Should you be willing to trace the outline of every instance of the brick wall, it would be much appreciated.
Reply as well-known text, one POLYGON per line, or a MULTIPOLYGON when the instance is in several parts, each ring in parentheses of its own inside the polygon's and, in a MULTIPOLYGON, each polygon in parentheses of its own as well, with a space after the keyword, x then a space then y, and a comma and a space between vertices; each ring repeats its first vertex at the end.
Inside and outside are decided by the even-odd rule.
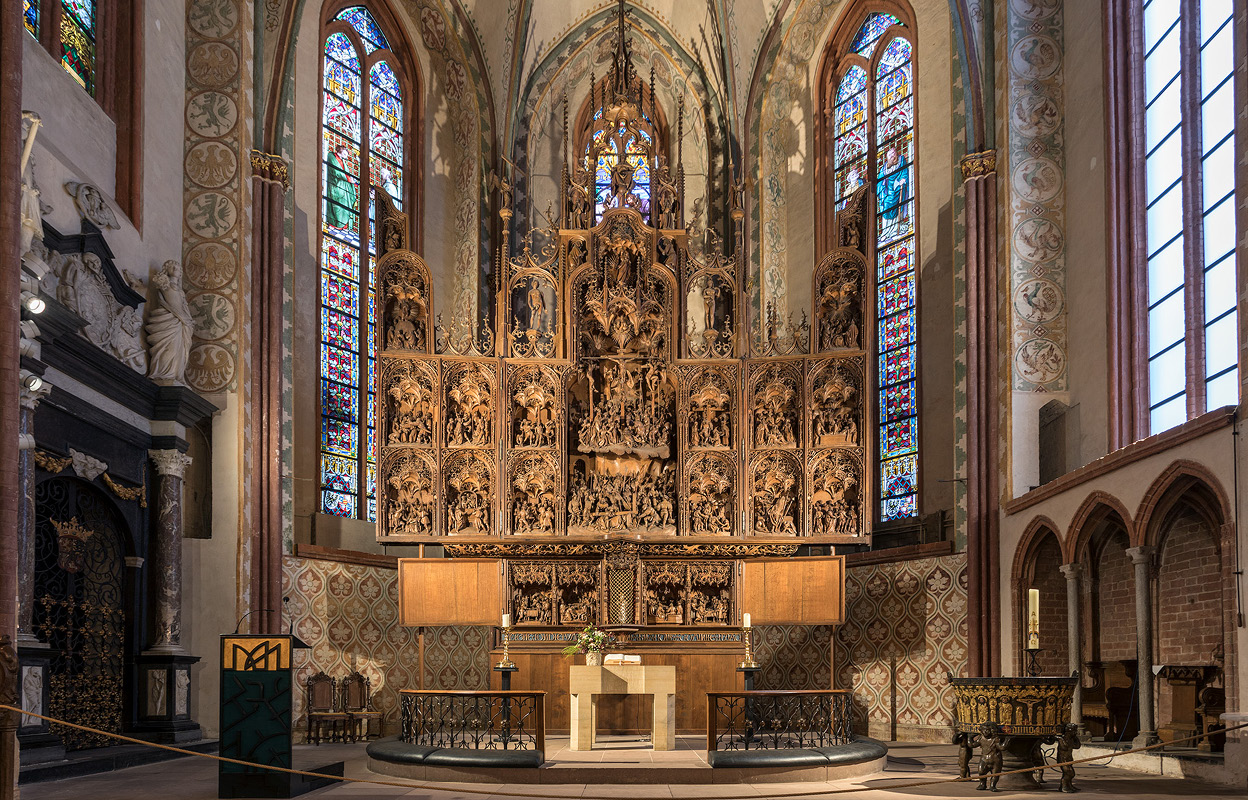
POLYGON ((1103 661, 1136 658, 1136 628, 1134 582, 1134 566, 1126 553, 1129 543, 1126 533, 1121 530, 1106 534, 1096 563, 1097 615, 1096 640, 1099 644, 1099 658, 1103 661))
MULTIPOLYGON (((1179 515, 1162 535, 1159 557, 1155 600, 1157 632, 1155 656, 1157 664, 1213 664, 1213 652, 1223 641, 1222 591, 1221 566, 1213 531, 1194 513, 1188 511, 1179 515)), ((1157 722, 1162 726, 1172 718, 1171 693, 1166 681, 1157 681, 1157 722)))
MULTIPOLYGON (((1069 675, 1067 626, 1066 580, 1060 570, 1063 560, 1059 544, 1054 536, 1048 535, 1036 550, 1032 582, 1027 588, 1034 588, 1040 591, 1039 630, 1039 646, 1043 649, 1037 659, 1042 671, 1041 675, 1060 676, 1069 675)), ((1027 606, 1027 593, 1024 589, 1020 604, 1025 619, 1027 606)), ((1022 644, 1025 648, 1027 627, 1024 620, 1022 644)))

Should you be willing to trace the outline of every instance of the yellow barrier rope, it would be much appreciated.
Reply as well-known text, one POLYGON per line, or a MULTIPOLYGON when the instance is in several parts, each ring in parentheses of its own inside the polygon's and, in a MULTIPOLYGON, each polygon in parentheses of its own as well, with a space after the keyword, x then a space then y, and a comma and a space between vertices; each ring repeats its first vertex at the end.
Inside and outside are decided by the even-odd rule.
MULTIPOLYGON (((368 778, 355 778, 265 765, 208 753, 204 753, 134 738, 26 711, 10 705, 0 704, 0 709, 128 743, 137 744, 180 754, 306 777, 329 779, 345 783, 353 783, 412 789, 540 800, 551 795, 491 790, 479 790, 458 786, 453 789, 429 783, 391 781, 368 778)), ((965 778, 947 778, 878 785, 781 793, 762 793, 758 797, 780 800, 830 795, 917 788, 979 781, 981 776, 975 775, 965 778)), ((1076 765, 1176 745, 1247 728, 1248 722, 1232 727, 1106 755, 1092 756, 1070 761, 994 773, 983 777, 1003 776, 1076 765)), ((630 800, 670 800, 670 795, 655 796, 630 794, 630 800)), ((582 800, 620 800, 617 795, 582 795, 582 800)))

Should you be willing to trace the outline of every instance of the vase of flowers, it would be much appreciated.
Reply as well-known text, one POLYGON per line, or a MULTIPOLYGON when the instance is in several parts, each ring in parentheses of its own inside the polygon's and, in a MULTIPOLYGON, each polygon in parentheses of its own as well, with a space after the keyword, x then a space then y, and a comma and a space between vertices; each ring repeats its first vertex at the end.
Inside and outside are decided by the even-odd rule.
POLYGON ((605 652, 614 644, 613 636, 588 625, 577 637, 574 641, 562 650, 563 654, 570 657, 578 653, 586 653, 586 664, 590 666, 602 666, 605 652))

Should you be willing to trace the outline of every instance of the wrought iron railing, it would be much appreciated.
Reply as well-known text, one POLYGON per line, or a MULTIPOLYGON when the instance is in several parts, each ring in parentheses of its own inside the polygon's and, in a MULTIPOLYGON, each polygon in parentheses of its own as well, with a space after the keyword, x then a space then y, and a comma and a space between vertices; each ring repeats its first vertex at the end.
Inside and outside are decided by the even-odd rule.
POLYGON ((514 691, 465 691, 401 690, 400 740, 412 744, 441 748, 458 748, 480 750, 544 750, 544 692, 514 691))
POLYGON ((809 749, 849 743, 853 737, 852 731, 851 694, 842 690, 809 690, 805 691, 753 691, 707 694, 707 750, 792 749, 809 749))

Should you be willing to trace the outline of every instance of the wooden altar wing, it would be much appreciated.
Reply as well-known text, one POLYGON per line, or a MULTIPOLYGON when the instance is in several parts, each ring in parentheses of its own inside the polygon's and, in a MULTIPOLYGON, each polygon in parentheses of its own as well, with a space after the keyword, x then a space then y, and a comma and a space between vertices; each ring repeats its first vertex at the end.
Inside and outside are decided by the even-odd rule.
POLYGON ((501 587, 501 562, 494 559, 411 559, 398 559, 400 624, 406 626, 465 625, 499 625, 499 611, 503 606, 501 587))
POLYGON ((839 625, 845 620, 845 568, 843 555, 827 557, 769 558, 743 561, 742 610, 750 613, 754 624, 839 625))

